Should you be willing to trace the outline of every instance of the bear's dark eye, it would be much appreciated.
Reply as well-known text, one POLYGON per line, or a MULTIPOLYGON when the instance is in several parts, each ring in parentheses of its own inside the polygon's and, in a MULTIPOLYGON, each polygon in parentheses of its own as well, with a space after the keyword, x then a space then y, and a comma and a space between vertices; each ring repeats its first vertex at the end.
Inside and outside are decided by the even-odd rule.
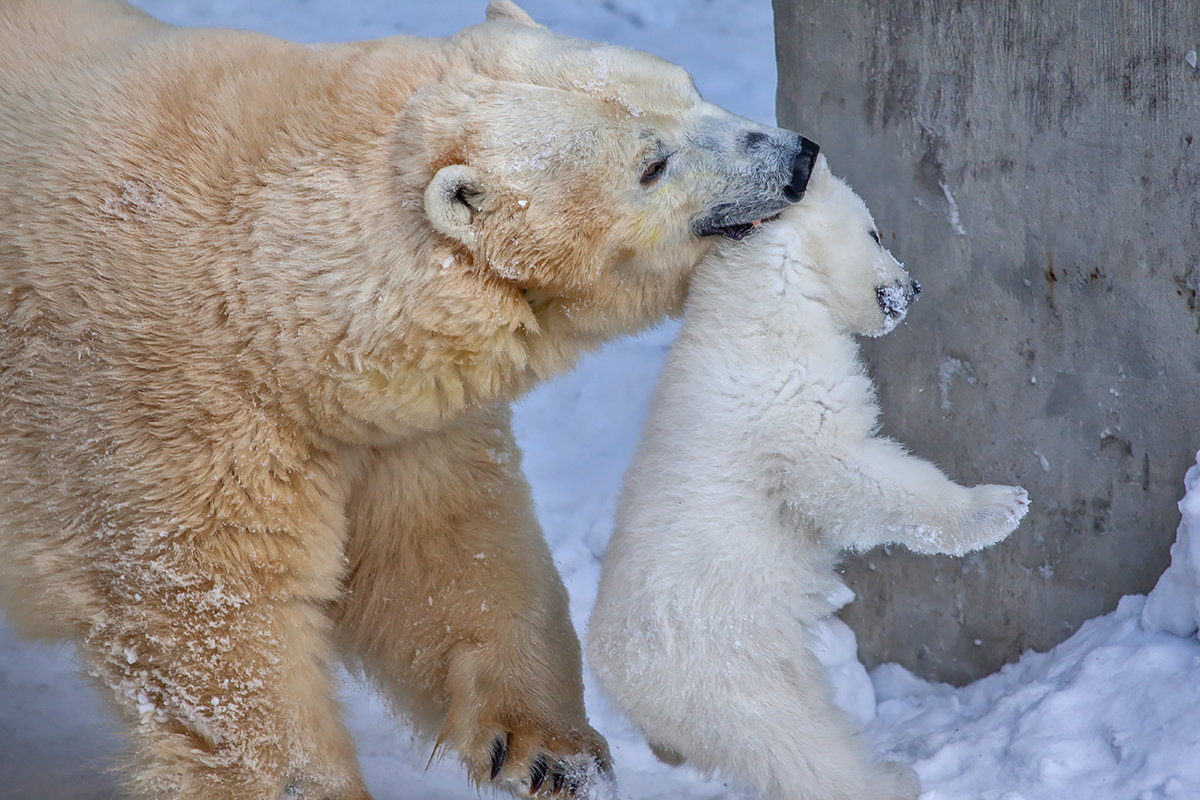
POLYGON ((878 232, 874 230, 869 232, 870 236, 877 245, 881 245, 881 241, 878 232))
POLYGON ((654 183, 662 176, 666 169, 668 157, 664 157, 650 163, 643 172, 640 178, 640 183, 644 186, 648 186, 654 183))

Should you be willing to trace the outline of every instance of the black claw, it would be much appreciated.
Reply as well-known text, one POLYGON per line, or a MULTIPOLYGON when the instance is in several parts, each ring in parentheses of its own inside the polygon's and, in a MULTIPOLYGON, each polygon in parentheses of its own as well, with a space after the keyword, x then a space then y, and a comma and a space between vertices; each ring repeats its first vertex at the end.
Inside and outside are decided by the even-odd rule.
POLYGON ((491 779, 494 780, 499 773, 503 765, 507 752, 507 742, 505 737, 497 736, 493 742, 491 757, 491 779))
POLYGON ((548 763, 545 754, 539 753, 531 767, 531 782, 530 795, 537 794, 546 779, 548 770, 548 763))
POLYGON ((556 796, 560 794, 565 785, 566 781, 563 762, 559 763, 551 774, 552 784, 552 793, 556 796))

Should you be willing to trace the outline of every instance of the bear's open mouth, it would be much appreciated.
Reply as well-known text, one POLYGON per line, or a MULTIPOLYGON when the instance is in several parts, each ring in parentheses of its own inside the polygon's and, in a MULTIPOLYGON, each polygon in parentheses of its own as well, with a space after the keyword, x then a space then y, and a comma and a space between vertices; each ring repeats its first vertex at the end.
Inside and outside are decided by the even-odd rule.
POLYGON ((789 201, 781 201, 777 198, 773 200, 762 200, 744 203, 723 203, 713 208, 703 217, 693 222, 692 229, 697 236, 720 236, 735 240, 743 239, 761 225, 777 219, 786 208, 793 204, 789 201))
POLYGON ((740 240, 765 223, 778 219, 782 212, 777 213, 747 222, 723 226, 713 226, 712 233, 719 234, 727 238, 735 240, 740 240))

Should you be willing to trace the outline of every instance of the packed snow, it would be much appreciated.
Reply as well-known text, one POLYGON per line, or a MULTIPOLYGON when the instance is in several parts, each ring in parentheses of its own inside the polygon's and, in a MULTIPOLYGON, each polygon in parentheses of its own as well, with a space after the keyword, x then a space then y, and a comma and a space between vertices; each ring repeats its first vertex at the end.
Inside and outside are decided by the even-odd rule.
MULTIPOLYGON (((1200 797, 1200 643, 1200 468, 1188 471, 1181 523, 1170 566, 1151 595, 1126 597, 1115 612, 1089 621, 1076 635, 1047 654, 1028 653, 1017 663, 962 689, 920 680, 896 665, 883 665, 868 675, 856 659, 853 632, 831 619, 819 654, 830 670, 838 697, 886 757, 910 762, 922 777, 925 800, 1137 800, 1200 797)), ((639 338, 618 341, 585 361, 573 374, 536 391, 517 408, 516 424, 539 514, 572 599, 572 615, 581 631, 590 611, 622 473, 631 457, 658 370, 676 328, 668 324, 639 338)), ((79 674, 71 646, 21 641, 0 624, 0 797, 16 800, 106 800, 117 797, 118 778, 110 769, 121 751, 116 724, 101 692, 79 674)), ((603 0, 525 0, 523 7, 552 30, 652 51, 689 69, 707 98, 757 121, 773 122, 775 68, 770 0, 603 0)), ((482 17, 485 0, 440 0, 435 4, 396 0, 139 0, 138 5, 172 23, 253 28, 299 41, 371 38, 396 33, 444 35, 482 17)), ((372 690, 347 677, 342 691, 369 785, 379 800, 476 798, 452 756, 427 767, 431 746, 415 741, 372 690)), ((719 783, 661 764, 589 681, 587 701, 594 725, 610 739, 622 798, 731 798, 741 796, 719 783)), ((838 153, 825 148, 836 167, 838 153)))

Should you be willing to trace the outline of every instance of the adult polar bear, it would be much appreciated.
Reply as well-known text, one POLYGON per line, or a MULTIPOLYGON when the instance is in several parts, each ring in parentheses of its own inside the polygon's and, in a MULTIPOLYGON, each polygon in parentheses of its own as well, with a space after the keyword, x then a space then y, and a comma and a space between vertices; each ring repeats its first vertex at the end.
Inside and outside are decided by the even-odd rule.
POLYGON ((641 443, 623 489, 589 630, 588 657, 600 680, 665 761, 686 759, 703 771, 719 773, 773 800, 916 800, 919 782, 906 766, 872 764, 861 740, 832 701, 828 680, 813 651, 814 627, 836 609, 830 598, 846 592, 834 569, 841 551, 899 542, 919 553, 962 554, 997 542, 1014 530, 1029 505, 1024 489, 1008 486, 962 487, 891 440, 876 435, 878 411, 872 386, 859 361, 854 335, 883 335, 901 321, 920 288, 882 246, 865 204, 819 158, 804 200, 749 242, 712 254, 696 268, 683 327, 668 358, 641 443))
POLYGON ((569 365, 580 350, 678 311, 689 271, 720 235, 738 236, 803 193, 815 148, 795 134, 746 122, 702 101, 684 71, 644 54, 553 35, 505 0, 490 4, 486 22, 445 40, 396 39, 312 48, 243 32, 173 29, 115 0, 8 0, 0 6, 0 580, 9 617, 31 635, 76 637, 90 672, 110 688, 132 731, 131 792, 153 798, 368 797, 330 688, 329 663, 345 655, 442 743, 458 750, 474 779, 544 796, 574 786, 607 765, 607 748, 584 717, 578 644, 567 615, 564 591, 538 529, 510 429, 508 399, 569 365))

